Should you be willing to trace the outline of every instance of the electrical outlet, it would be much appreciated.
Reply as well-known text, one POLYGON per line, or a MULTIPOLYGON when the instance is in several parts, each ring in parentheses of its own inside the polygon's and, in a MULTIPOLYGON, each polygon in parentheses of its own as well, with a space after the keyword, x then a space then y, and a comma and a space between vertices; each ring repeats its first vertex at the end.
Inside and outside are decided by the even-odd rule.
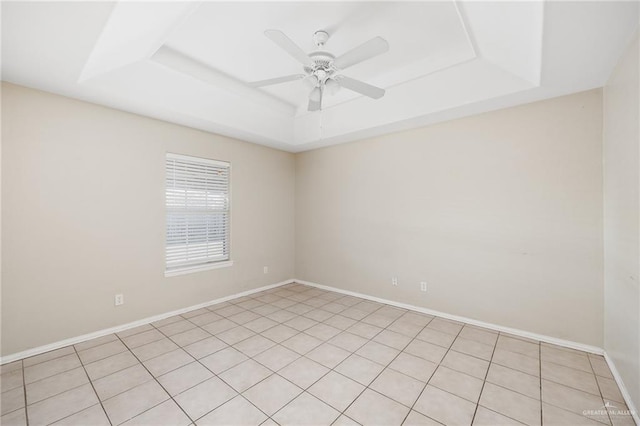
POLYGON ((421 282, 420 284, 420 288, 422 292, 426 292, 427 290, 427 283, 425 282, 421 282))
POLYGON ((264 274, 268 274, 269 270, 268 266, 264 266, 263 268, 263 272, 264 274))
POLYGON ((397 286, 398 284, 398 282, 397 277, 392 277, 392 284, 393 286, 397 286))
POLYGON ((124 299, 123 294, 116 294, 114 298, 114 300, 115 306, 119 306, 124 304, 124 299))

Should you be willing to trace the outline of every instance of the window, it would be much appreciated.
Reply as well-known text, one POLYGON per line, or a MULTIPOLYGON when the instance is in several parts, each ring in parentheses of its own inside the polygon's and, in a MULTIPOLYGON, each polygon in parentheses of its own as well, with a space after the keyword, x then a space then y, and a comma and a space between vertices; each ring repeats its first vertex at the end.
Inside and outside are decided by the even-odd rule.
POLYGON ((166 159, 166 275, 173 275, 184 271, 197 270, 230 265, 230 207, 229 198, 230 176, 230 164, 225 162, 167 153, 166 159))

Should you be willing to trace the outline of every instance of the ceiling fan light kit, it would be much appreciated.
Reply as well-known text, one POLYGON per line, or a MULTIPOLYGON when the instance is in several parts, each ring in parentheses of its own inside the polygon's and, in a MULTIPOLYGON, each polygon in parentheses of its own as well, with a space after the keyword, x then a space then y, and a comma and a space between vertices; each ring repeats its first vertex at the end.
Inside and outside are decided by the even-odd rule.
POLYGON ((340 73, 344 69, 384 53, 389 50, 389 45, 382 37, 376 37, 351 50, 336 58, 332 53, 322 50, 329 39, 329 34, 325 31, 319 30, 314 33, 313 40, 318 49, 307 54, 296 44, 282 32, 278 30, 266 30, 265 35, 296 60, 303 65, 304 75, 299 74, 281 77, 250 83, 251 87, 261 87, 300 80, 310 89, 308 111, 315 111, 320 110, 324 93, 334 95, 342 87, 377 100, 384 96, 385 90, 345 76, 340 73))

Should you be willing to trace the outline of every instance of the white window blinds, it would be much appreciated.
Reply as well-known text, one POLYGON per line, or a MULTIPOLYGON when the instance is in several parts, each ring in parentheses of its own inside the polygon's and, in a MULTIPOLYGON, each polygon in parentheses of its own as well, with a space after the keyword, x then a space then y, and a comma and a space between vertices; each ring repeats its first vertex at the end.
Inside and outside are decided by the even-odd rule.
POLYGON ((230 242, 230 207, 229 203, 230 163, 168 153, 166 157, 166 271, 196 267, 229 260, 230 242))

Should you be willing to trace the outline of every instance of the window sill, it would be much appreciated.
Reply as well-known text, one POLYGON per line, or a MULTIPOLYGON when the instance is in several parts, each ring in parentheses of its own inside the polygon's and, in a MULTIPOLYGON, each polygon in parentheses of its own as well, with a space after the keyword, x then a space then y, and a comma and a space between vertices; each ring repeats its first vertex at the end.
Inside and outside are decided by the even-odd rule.
POLYGON ((170 277, 188 274, 198 272, 216 269, 233 266, 233 260, 229 260, 227 261, 222 261, 210 264, 173 270, 169 271, 165 271, 165 277, 170 277))

